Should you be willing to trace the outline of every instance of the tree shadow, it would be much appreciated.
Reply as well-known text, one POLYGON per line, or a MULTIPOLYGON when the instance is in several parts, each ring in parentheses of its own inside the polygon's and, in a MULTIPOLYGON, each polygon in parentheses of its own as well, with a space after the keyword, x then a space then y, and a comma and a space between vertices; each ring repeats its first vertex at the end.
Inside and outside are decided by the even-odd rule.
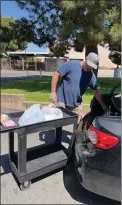
POLYGON ((63 171, 63 175, 64 185, 67 191, 73 199, 77 201, 86 205, 120 205, 120 203, 101 196, 88 191, 84 188, 83 187, 78 180, 78 178, 77 178, 73 162, 71 162, 68 167, 68 169, 63 171))
POLYGON ((16 89, 28 92, 38 92, 40 91, 41 93, 50 92, 51 81, 51 77, 48 77, 44 76, 46 77, 41 77, 41 79, 34 79, 26 80, 28 79, 24 80, 19 80, 19 83, 18 81, 6 82, 4 83, 3 81, 1 84, 1 89, 16 89))
MULTIPOLYGON (((7 83, 2 82, 1 84, 1 88, 4 89, 17 89, 28 92, 39 92, 39 91, 43 93, 48 92, 50 92, 51 81, 52 77, 50 76, 44 76, 40 78, 42 79, 31 79, 27 78, 30 80, 24 79, 26 80, 19 80, 19 84, 18 81, 6 82, 7 83)), ((100 90, 104 93, 106 93, 110 92, 111 88, 118 84, 120 81, 120 79, 110 78, 99 78, 98 82, 98 86, 100 90)), ((84 94, 88 95, 91 94, 91 89, 88 89, 86 93, 84 94)), ((60 85, 60 80, 59 83, 60 85)))

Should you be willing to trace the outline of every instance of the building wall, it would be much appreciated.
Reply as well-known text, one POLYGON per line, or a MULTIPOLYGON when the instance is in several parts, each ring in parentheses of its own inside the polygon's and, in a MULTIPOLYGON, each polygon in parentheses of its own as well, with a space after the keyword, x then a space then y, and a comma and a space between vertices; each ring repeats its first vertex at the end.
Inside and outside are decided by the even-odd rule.
POLYGON ((110 52, 108 49, 101 46, 99 46, 98 49, 99 54, 100 58, 100 67, 111 68, 115 68, 116 66, 116 64, 112 63, 110 59, 109 60, 108 56, 110 52))
MULTIPOLYGON (((107 69, 115 68, 116 66, 116 65, 112 63, 108 57, 108 56, 110 52, 108 49, 99 45, 98 47, 98 51, 100 59, 100 60, 99 64, 100 68, 109 68, 107 69)), ((70 51, 69 49, 69 53, 65 56, 69 57, 69 59, 85 59, 85 50, 84 48, 83 52, 76 52, 72 47, 70 51)))

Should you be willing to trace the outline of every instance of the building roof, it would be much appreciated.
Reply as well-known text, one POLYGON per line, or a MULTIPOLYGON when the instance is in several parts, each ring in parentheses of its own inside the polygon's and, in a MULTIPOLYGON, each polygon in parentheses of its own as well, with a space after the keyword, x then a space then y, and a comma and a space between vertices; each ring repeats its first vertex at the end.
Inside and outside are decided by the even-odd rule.
POLYGON ((9 58, 9 56, 3 53, 0 53, 0 58, 9 58))
POLYGON ((16 51, 14 52, 7 52, 8 55, 34 55, 32 56, 41 55, 51 55, 51 53, 47 52, 35 52, 21 51, 16 51))
MULTIPOLYGON (((48 52, 30 52, 26 51, 28 52, 22 51, 17 51, 15 52, 8 52, 6 53, 10 56, 27 56, 25 55, 29 56, 42 57, 51 57, 56 58, 55 55, 54 57, 52 53, 47 51, 48 52)), ((60 57, 63 58, 69 58, 65 56, 62 56, 64 57, 60 57)))

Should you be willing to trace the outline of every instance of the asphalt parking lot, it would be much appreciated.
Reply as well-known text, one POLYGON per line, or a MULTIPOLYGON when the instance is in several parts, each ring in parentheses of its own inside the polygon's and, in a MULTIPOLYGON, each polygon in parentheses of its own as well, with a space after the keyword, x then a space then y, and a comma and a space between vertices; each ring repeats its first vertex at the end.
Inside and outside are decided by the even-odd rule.
MULTIPOLYGON (((33 180, 30 188, 24 191, 20 191, 20 190, 11 172, 8 156, 8 138, 7 134, 2 134, 1 137, 1 204, 73 204, 96 205, 120 205, 120 203, 108 199, 97 195, 90 192, 84 189, 79 183, 76 176, 73 162, 70 163, 67 170, 62 170, 56 173, 49 175, 45 178, 40 178, 33 180)), ((41 144, 45 143, 50 144, 48 143, 53 143, 54 139, 53 134, 53 130, 49 135, 49 132, 41 133, 39 138, 39 134, 37 133, 33 135, 31 133, 28 137, 27 144, 28 147, 32 147, 37 145, 41 143, 41 144)), ((62 139, 64 145, 66 146, 70 143, 70 139, 72 134, 72 126, 64 127, 64 132, 62 139)), ((17 149, 17 142, 18 138, 15 135, 15 152, 17 149)), ((4 112, 6 110, 1 110, 4 112)))

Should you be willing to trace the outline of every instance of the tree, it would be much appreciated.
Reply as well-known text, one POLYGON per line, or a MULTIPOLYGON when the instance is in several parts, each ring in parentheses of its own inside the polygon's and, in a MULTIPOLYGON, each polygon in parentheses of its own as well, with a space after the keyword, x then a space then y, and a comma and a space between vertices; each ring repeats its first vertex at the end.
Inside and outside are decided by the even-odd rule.
POLYGON ((49 0, 45 1, 25 0, 16 0, 21 9, 26 9, 30 14, 28 19, 24 18, 20 19, 17 23, 17 28, 20 29, 20 34, 22 29, 26 30, 26 35, 24 35, 23 40, 27 40, 28 39, 39 46, 42 46, 43 44, 47 44, 54 55, 58 57, 64 55, 70 47, 74 47, 76 51, 81 52, 85 45, 86 49, 86 54, 93 50, 97 52, 97 45, 100 44, 104 46, 107 43, 110 49, 117 47, 117 49, 120 49, 120 22, 121 4, 120 0, 110 0, 112 1, 104 0, 99 1, 97 0, 86 0, 82 1, 76 0, 49 0))
POLYGON ((2 16, 1 18, 1 22, 0 39, 0 46, 1 52, 6 53, 4 52, 11 51, 22 50, 26 48, 27 44, 28 43, 24 41, 20 41, 22 40, 18 38, 18 35, 16 31, 15 26, 16 20, 15 20, 12 18, 10 18, 2 16))
POLYGON ((106 16, 106 22, 108 22, 108 25, 105 30, 104 35, 104 42, 109 44, 109 48, 110 50, 114 50, 121 51, 121 14, 120 1, 118 0, 116 0, 115 4, 116 5, 112 7, 109 11, 106 16))

